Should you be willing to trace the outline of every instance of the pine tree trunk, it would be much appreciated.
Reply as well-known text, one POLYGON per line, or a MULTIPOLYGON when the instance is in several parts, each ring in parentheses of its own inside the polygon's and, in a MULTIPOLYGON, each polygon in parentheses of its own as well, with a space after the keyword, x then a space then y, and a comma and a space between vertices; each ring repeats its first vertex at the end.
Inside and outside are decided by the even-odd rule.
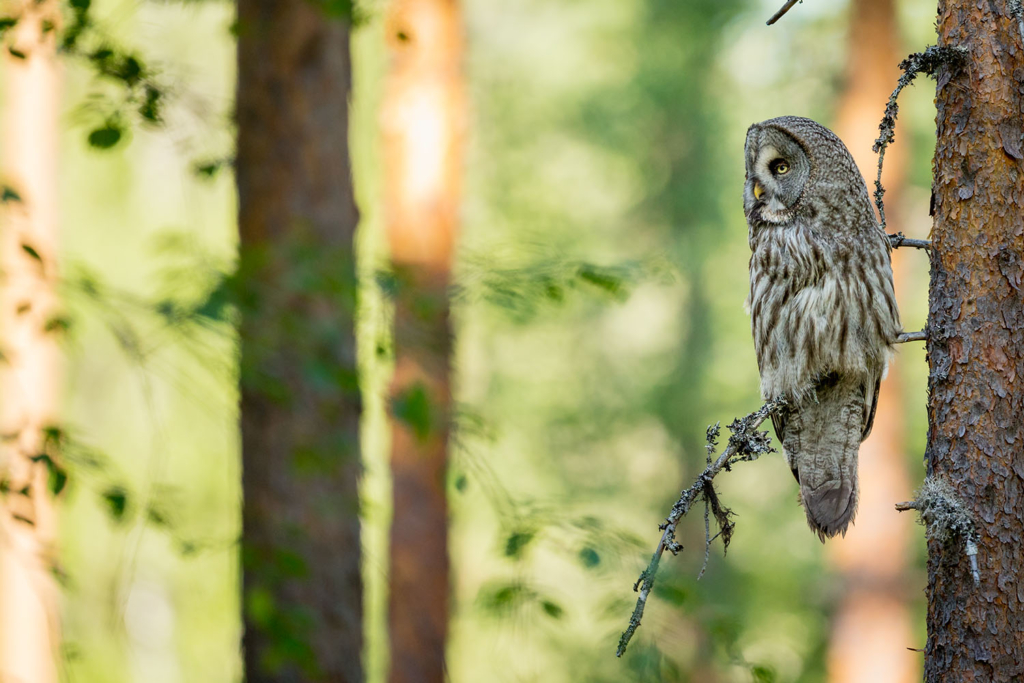
MULTIPOLYGON (((920 655, 907 649, 913 638, 903 579, 908 569, 908 554, 912 519, 893 510, 892 503, 910 497, 905 454, 905 430, 900 362, 898 355, 881 387, 872 435, 860 447, 860 479, 863 483, 856 521, 844 538, 828 542, 829 561, 839 572, 844 590, 833 620, 828 659, 830 683, 908 683, 919 679, 920 655)), ((877 157, 871 150, 887 99, 899 76, 900 50, 895 0, 860 0, 851 4, 847 81, 837 112, 835 131, 848 146, 864 177, 874 179, 877 157)), ((887 155, 884 178, 889 219, 899 225, 898 212, 905 174, 905 146, 894 146, 887 155)), ((923 258, 906 250, 895 250, 892 257, 897 296, 902 295, 904 258, 923 258)))
POLYGON ((348 100, 351 84, 348 21, 326 7, 306 0, 239 0, 238 12, 237 171, 241 249, 236 295, 241 309, 241 415, 243 470, 243 585, 246 680, 252 683, 275 681, 322 681, 354 683, 364 680, 361 662, 363 623, 358 482, 360 471, 358 432, 360 406, 355 363, 353 237, 357 219, 351 183, 348 146, 348 100))
POLYGON ((3 178, 22 198, 5 206, 0 251, 0 350, 4 354, 0 366, 0 433, 5 434, 0 455, 7 492, 0 520, 0 680, 53 683, 58 679, 56 662, 59 637, 58 591, 54 580, 56 521, 46 465, 31 458, 46 451, 44 429, 57 423, 60 354, 54 334, 46 332, 47 323, 56 312, 57 190, 57 156, 60 77, 52 31, 43 33, 42 21, 56 21, 57 8, 52 2, 23 4, 13 44, 25 57, 6 56, 7 86, 3 157, 3 178))
POLYGON ((446 463, 451 407, 449 371, 451 347, 448 288, 458 218, 464 117, 461 72, 462 32, 458 6, 454 0, 396 0, 386 26, 391 64, 382 117, 386 174, 387 230, 395 276, 395 373, 391 384, 393 509, 390 549, 389 627, 391 651, 390 682, 395 683, 441 683, 446 680, 444 658, 450 595, 447 532, 446 463))
POLYGON ((978 556, 980 585, 974 583, 962 542, 929 540, 928 629, 926 680, 930 683, 975 682, 998 683, 1024 680, 1024 528, 1024 200, 1024 119, 1024 33, 1007 0, 940 0, 938 19, 939 46, 961 46, 970 50, 964 69, 941 68, 937 76, 937 142, 933 168, 934 216, 928 352, 930 365, 929 438, 926 456, 929 476, 945 479, 974 514, 980 537, 978 556))

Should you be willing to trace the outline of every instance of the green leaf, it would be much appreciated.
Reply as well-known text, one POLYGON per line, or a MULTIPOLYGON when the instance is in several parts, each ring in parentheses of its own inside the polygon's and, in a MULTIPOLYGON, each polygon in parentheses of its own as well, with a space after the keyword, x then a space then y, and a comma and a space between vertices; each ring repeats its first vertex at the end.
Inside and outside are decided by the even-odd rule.
POLYGON ((598 566, 601 561, 600 555, 591 547, 585 547, 579 551, 579 558, 584 567, 588 569, 592 569, 598 566))
POLYGON ((57 496, 65 489, 68 479, 66 471, 62 468, 53 465, 48 472, 48 487, 52 495, 57 496))
POLYGON ((43 260, 41 256, 35 248, 28 244, 22 242, 21 247, 25 253, 26 253, 31 257, 41 263, 43 260))
POLYGON ((23 60, 27 58, 27 54, 24 52, 13 47, 13 46, 8 48, 10 55, 18 59, 22 59, 23 60))
POLYGON ((56 425, 48 425, 43 428, 44 443, 47 447, 52 445, 60 448, 63 444, 65 435, 63 429, 56 425))
POLYGON ((521 557, 524 550, 533 539, 536 534, 532 531, 518 531, 511 534, 507 539, 504 551, 505 556, 517 559, 521 557))
POLYGON ((776 676, 774 670, 769 667, 759 665, 751 666, 751 673, 755 682, 756 683, 774 683, 776 676))
POLYGON ((70 0, 70 4, 74 9, 79 10, 88 10, 91 4, 91 0, 70 0))
POLYGON ((125 517, 128 505, 128 495, 124 488, 117 486, 110 488, 101 495, 107 506, 108 511, 114 520, 118 522, 122 521, 125 517))
POLYGON ((541 601, 541 606, 544 612, 550 617, 555 619, 559 619, 563 616, 564 612, 563 608, 555 602, 548 600, 541 601))
POLYGON ((88 137, 88 144, 92 147, 98 149, 110 149, 117 145, 122 138, 123 132, 116 124, 108 123, 105 126, 92 131, 88 137))
POLYGON ((0 20, 0 33, 4 32, 16 26, 19 20, 17 17, 2 17, 0 20))
POLYGON ((138 59, 132 56, 127 56, 119 66, 117 75, 129 85, 133 85, 141 78, 142 72, 142 66, 138 59))
POLYGON ((35 463, 43 463, 47 467, 48 477, 48 488, 52 495, 57 496, 65 489, 68 478, 66 470, 55 462, 48 454, 43 453, 31 457, 30 460, 35 463))
POLYGON ((392 410, 395 418, 406 424, 420 441, 424 440, 431 434, 433 421, 431 404, 425 386, 421 383, 417 383, 395 398, 392 405, 392 410))
POLYGON ((304 578, 308 576, 309 570, 306 560, 297 552, 290 550, 279 550, 274 557, 274 563, 277 569, 284 576, 290 578, 304 578))
POLYGON ((3 203, 14 202, 21 202, 22 199, 19 193, 10 186, 4 185, 2 188, 2 195, 0 195, 0 199, 3 203))
POLYGON ((44 326, 44 331, 48 333, 57 332, 65 333, 68 332, 71 326, 71 319, 65 316, 56 315, 47 320, 44 326))
POLYGON ((164 510, 156 505, 152 504, 147 507, 146 514, 147 521, 156 527, 165 528, 170 526, 169 520, 164 510))
POLYGON ((138 113, 145 121, 152 124, 156 124, 161 122, 162 114, 161 104, 162 94, 160 90, 149 84, 145 84, 145 97, 143 103, 139 106, 138 113))
POLYGON ((620 296, 623 294, 624 282, 622 278, 614 274, 607 269, 590 264, 582 264, 577 271, 577 276, 582 280, 615 296, 620 296))
POLYGON ((249 590, 246 595, 246 612, 253 623, 264 629, 268 628, 271 624, 276 612, 274 597, 271 591, 261 586, 257 586, 249 590))

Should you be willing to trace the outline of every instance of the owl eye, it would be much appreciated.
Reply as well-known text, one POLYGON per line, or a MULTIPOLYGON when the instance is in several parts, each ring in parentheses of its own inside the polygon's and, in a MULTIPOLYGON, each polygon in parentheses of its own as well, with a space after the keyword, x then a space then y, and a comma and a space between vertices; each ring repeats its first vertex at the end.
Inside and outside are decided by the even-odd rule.
POLYGON ((783 175, 789 172, 790 168, 788 163, 782 159, 776 159, 770 166, 773 173, 777 175, 783 175))

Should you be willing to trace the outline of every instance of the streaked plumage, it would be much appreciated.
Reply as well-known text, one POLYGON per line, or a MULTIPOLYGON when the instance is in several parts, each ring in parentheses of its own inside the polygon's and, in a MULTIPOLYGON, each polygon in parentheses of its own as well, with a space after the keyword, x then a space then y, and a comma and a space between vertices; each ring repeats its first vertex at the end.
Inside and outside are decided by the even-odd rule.
POLYGON ((751 252, 749 309, 764 398, 786 397, 790 407, 772 421, 788 462, 799 483, 809 525, 823 538, 845 532, 857 509, 857 450, 873 424, 880 381, 884 376, 900 323, 893 287, 889 241, 875 219, 866 185, 846 147, 832 132, 807 118, 781 117, 753 125, 747 132, 744 201, 751 252))

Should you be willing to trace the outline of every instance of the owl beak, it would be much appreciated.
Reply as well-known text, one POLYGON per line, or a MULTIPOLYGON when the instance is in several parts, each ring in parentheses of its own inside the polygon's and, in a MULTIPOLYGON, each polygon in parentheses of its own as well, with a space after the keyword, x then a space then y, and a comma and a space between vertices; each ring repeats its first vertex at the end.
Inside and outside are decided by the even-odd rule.
POLYGON ((765 191, 763 187, 759 182, 755 180, 753 187, 753 193, 756 200, 760 200, 763 195, 765 191))

